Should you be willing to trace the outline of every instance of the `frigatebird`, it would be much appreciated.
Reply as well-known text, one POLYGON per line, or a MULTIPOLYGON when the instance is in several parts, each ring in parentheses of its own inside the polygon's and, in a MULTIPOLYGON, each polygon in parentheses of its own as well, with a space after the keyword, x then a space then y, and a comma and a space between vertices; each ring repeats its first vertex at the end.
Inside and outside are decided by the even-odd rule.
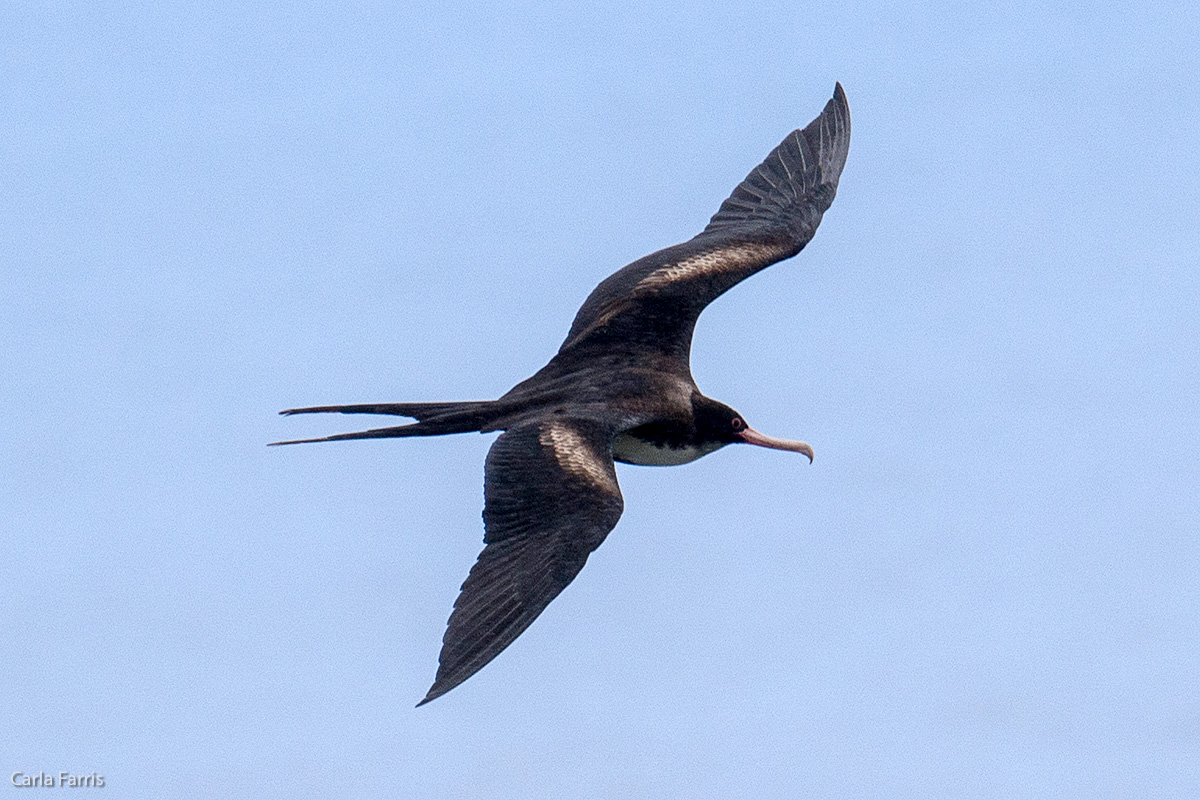
POLYGON ((766 436, 749 427, 738 412, 701 394, 690 372, 689 357, 694 326, 704 307, 743 279, 800 251, 811 239, 833 199, 849 148, 851 118, 840 83, 820 115, 804 128, 792 132, 733 191, 698 236, 630 263, 598 284, 580 308, 563 345, 546 366, 495 401, 391 403, 309 407, 283 410, 284 415, 330 412, 403 416, 415 423, 278 444, 501 431, 485 461, 484 548, 462 586, 444 636, 436 678, 420 706, 468 679, 512 643, 574 578, 616 524, 624 508, 613 462, 643 465, 676 465, 690 462, 732 443, 746 443, 814 456, 809 444, 766 436))

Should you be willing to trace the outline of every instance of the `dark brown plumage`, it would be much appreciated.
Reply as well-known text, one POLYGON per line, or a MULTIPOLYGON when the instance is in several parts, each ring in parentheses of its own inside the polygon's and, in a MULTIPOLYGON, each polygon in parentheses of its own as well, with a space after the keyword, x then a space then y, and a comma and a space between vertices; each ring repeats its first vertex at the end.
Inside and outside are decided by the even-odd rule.
POLYGON ((821 114, 803 129, 792 132, 732 193, 699 236, 633 262, 601 282, 582 305, 561 348, 545 367, 495 401, 324 406, 286 410, 283 414, 331 412, 406 416, 418 420, 412 424, 275 444, 503 431, 490 449, 485 466, 484 548, 462 587, 448 623, 435 682, 421 704, 442 695, 475 673, 518 637, 577 574, 617 522, 624 507, 613 462, 655 465, 685 464, 731 443, 747 443, 813 455, 807 444, 769 438, 748 427, 736 411, 701 394, 690 374, 689 355, 695 321, 710 302, 751 274, 798 253, 812 237, 833 199, 849 148, 850 116, 840 83, 821 114))

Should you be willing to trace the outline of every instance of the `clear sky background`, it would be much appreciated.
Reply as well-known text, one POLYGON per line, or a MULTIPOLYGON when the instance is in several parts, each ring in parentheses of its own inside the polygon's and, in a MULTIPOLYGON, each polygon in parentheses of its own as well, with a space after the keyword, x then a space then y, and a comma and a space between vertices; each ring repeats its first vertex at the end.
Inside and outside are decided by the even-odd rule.
POLYGON ((104 775, 104 797, 761 797, 1194 798, 1200 795, 1200 57, 1196 3, 612 4, 14 2, 0 12, 0 796, 14 771, 104 775), (507 652, 454 692, 421 709, 456 592, 481 546, 482 465, 490 435, 267 448, 266 442, 371 427, 377 418, 278 418, 278 409, 308 404, 494 398, 553 355, 590 288, 624 263, 698 233, 729 192, 786 134, 818 114, 838 79, 846 86, 855 129, 838 197, 809 248, 721 297, 700 319, 692 359, 698 384, 764 432, 812 442, 817 460, 744 446, 674 469, 620 467, 626 514, 577 580, 507 652))

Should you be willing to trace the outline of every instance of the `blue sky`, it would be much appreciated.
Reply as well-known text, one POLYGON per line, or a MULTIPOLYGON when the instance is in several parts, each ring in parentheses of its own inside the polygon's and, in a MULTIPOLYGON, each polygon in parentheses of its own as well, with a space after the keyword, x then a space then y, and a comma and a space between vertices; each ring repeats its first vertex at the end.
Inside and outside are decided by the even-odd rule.
POLYGON ((0 10, 0 404, 0 634, 1 772, 103 774, 111 797, 1194 797, 1200 794, 1200 415, 1198 183, 1200 172, 1200 14, 1193 4, 870 4, 815 8, 793 3, 667 4, 231 4, 14 2, 0 10), (685 468, 619 468, 627 512, 577 580, 509 650, 460 688, 420 710, 456 591, 481 546, 482 464, 491 436, 267 448, 266 441, 357 429, 354 418, 278 418, 278 409, 307 404, 490 398, 529 375, 552 356, 589 289, 622 264, 696 234, 748 169, 820 110, 838 79, 848 91, 855 136, 837 199, 809 248, 726 294, 701 317, 692 357, 698 384, 767 433, 810 441, 817 461, 754 448, 729 448, 685 468))

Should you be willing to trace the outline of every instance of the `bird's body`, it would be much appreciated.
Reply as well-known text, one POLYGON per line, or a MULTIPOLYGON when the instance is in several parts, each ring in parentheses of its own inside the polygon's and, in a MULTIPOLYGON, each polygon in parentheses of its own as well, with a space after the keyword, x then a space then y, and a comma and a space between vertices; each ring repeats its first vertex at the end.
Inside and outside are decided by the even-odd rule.
POLYGON ((806 129, 794 131, 738 186, 699 236, 637 260, 601 282, 582 305, 560 350, 545 367, 494 401, 376 404, 290 409, 283 414, 330 412, 396 415, 418 420, 411 424, 284 443, 504 431, 490 449, 485 466, 485 547, 462 588, 444 638, 437 679, 422 704, 465 681, 513 641, 570 582, 617 522, 624 507, 613 462, 661 466, 687 463, 732 443, 748 443, 813 455, 807 443, 769 438, 748 427, 735 410, 702 395, 691 376, 689 362, 692 333, 697 317, 712 300, 748 276, 799 251, 811 238, 834 197, 849 145, 850 121, 840 84, 824 110, 806 129))

